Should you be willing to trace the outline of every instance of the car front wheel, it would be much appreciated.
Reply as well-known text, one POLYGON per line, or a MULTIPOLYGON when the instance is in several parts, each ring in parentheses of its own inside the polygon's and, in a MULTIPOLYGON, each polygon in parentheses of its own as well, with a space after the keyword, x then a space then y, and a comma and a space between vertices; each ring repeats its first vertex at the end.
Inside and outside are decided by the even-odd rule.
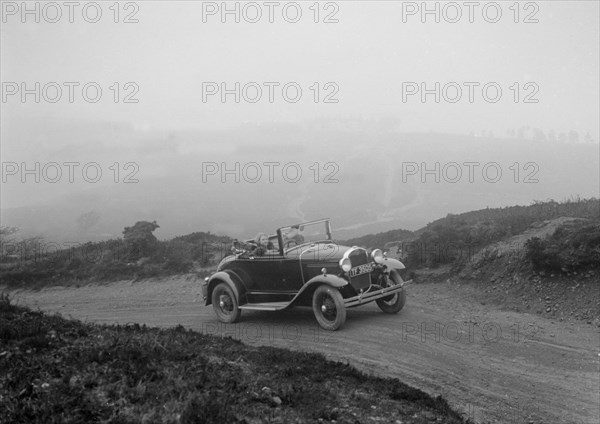
POLYGON ((232 289, 225 283, 223 282, 217 284, 212 293, 212 305, 219 321, 226 323, 234 323, 238 321, 241 315, 241 311, 238 306, 238 301, 232 289))
POLYGON ((314 291, 312 304, 314 314, 320 326, 327 330, 333 331, 338 329, 345 323, 346 317, 346 310, 342 296, 338 290, 327 285, 321 285, 314 291))
MULTIPOLYGON (((402 309, 405 304, 406 300, 406 294, 404 289, 398 292, 397 292, 392 295, 375 300, 380 309, 385 313, 392 314, 396 314, 402 309)), ((392 286, 402 284, 403 280, 397 272, 392 271, 388 278, 388 286, 392 286)))

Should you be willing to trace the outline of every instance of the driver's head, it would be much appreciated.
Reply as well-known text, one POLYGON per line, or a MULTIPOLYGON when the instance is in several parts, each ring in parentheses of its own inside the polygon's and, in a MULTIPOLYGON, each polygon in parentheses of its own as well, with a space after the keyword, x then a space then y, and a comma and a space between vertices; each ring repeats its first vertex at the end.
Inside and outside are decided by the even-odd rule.
POLYGON ((255 238, 255 242, 260 245, 266 246, 268 243, 268 236, 264 233, 258 233, 256 237, 255 238))

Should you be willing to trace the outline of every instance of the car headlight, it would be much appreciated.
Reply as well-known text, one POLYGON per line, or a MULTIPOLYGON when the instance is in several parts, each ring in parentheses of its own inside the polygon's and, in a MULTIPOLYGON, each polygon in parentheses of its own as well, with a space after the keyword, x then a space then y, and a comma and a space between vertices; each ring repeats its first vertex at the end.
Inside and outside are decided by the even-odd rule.
POLYGON ((374 249, 371 254, 372 260, 379 264, 383 263, 384 257, 383 252, 379 249, 374 249))
POLYGON ((342 258, 339 263, 339 264, 341 268, 344 272, 348 272, 350 271, 352 267, 351 262, 349 258, 342 258))

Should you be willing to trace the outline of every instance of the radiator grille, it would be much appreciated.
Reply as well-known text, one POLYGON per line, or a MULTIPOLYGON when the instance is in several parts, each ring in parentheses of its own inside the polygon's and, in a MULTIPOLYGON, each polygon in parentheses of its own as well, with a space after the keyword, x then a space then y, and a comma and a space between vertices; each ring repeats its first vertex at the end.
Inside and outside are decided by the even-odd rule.
MULTIPOLYGON (((348 256, 351 262, 353 268, 360 265, 366 264, 370 261, 367 253, 364 249, 358 248, 351 252, 348 256)), ((350 283, 357 292, 361 289, 367 289, 371 284, 371 277, 370 273, 360 275, 356 276, 349 279, 350 283)))

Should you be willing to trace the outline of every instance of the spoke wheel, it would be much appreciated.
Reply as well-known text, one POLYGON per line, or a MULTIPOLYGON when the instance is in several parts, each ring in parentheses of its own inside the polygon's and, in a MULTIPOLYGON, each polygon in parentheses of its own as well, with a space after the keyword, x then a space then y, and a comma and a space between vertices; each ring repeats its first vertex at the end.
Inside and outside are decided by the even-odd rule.
POLYGON ((233 323, 238 321, 241 315, 241 311, 238 306, 238 301, 232 289, 225 283, 221 281, 214 289, 212 293, 212 305, 219 321, 226 323, 233 323))
POLYGON ((320 285, 315 291, 313 295, 313 311, 319 325, 323 328, 331 331, 336 330, 344 324, 346 319, 346 310, 342 296, 338 290, 327 285, 320 285))
MULTIPOLYGON (((376 300, 376 302, 379 307, 384 313, 395 314, 399 312, 404 306, 406 301, 406 294, 404 289, 394 294, 376 300)), ((397 272, 391 271, 388 278, 388 282, 387 287, 402 284, 403 280, 397 272)))

